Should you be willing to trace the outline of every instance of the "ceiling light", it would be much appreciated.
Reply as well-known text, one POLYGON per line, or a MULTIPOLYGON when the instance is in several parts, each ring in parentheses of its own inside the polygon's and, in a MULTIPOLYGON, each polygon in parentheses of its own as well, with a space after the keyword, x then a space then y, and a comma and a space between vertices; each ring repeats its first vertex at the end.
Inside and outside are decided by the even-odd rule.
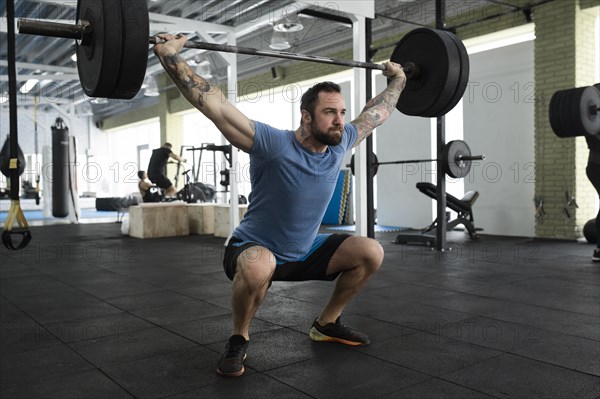
POLYGON ((70 57, 73 62, 77 62, 77 53, 72 53, 74 54, 70 57))
POLYGON ((287 22, 282 22, 275 25, 274 25, 273 29, 278 32, 290 32, 288 33, 301 31, 303 29, 303 25, 301 23, 297 22, 289 22, 285 21, 287 22))
POLYGON ((36 85, 39 81, 38 79, 29 79, 23 85, 20 90, 21 93, 26 94, 30 92, 36 85))
POLYGON ((83 117, 92 116, 94 115, 92 105, 88 102, 83 102, 78 108, 76 112, 76 116, 79 117, 83 117))
POLYGON ((151 97, 155 97, 160 95, 157 82, 155 77, 153 76, 147 76, 144 81, 143 85, 144 89, 144 95, 147 96, 151 97))
POLYGON ((0 104, 3 104, 7 102, 9 98, 8 93, 4 92, 0 93, 0 104))
POLYGON ((90 98, 89 102, 93 104, 108 104, 108 99, 100 97, 93 97, 91 98, 90 98))
POLYGON ((280 32, 274 32, 272 36, 271 41, 269 45, 270 48, 276 50, 286 50, 290 48, 291 46, 288 41, 285 34, 284 34, 280 32))

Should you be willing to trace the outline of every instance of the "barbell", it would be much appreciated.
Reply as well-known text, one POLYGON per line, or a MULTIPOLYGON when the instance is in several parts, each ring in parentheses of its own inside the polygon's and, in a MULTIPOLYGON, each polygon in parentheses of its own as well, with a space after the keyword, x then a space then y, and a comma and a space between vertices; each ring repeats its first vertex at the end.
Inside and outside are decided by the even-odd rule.
MULTIPOLYGON (((149 16, 147 0, 78 0, 76 25, 20 18, 17 22, 19 33, 72 39, 76 40, 77 65, 79 77, 83 90, 88 96, 121 99, 131 99, 140 91, 145 76, 148 58, 148 45, 157 43, 161 40, 149 35, 149 16)), ((402 65, 407 77, 407 83, 396 106, 399 111, 407 115, 430 117, 443 116, 457 105, 464 93, 469 79, 469 58, 464 44, 451 32, 424 28, 419 28, 408 33, 399 41, 392 54, 391 61, 402 65)), ((379 70, 385 70, 385 65, 366 62, 342 60, 326 57, 194 41, 187 41, 184 47, 212 51, 262 56, 379 70)))
MULTIPOLYGON (((455 178, 462 178, 468 175, 470 171, 472 161, 485 159, 485 155, 472 155, 469 147, 465 141, 459 140, 453 140, 444 145, 442 153, 442 164, 443 172, 449 176, 455 178)), ((372 158, 368 160, 367 165, 372 165, 373 169, 373 175, 377 174, 379 165, 403 164, 418 163, 437 162, 437 159, 418 159, 410 160, 388 161, 380 162, 375 154, 372 154, 372 158)), ((351 156, 350 164, 345 166, 350 167, 353 176, 355 172, 355 164, 354 155, 351 156)))

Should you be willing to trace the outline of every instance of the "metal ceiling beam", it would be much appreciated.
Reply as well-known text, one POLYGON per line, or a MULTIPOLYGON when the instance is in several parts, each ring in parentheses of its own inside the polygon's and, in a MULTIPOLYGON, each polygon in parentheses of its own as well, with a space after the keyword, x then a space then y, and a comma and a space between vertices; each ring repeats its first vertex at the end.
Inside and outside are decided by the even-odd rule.
MULTIPOLYGON (((77 69, 75 68, 57 66, 41 64, 22 62, 17 62, 16 67, 20 69, 39 70, 43 72, 61 72, 67 74, 77 74, 77 69)), ((0 60, 0 66, 7 67, 9 63, 5 60, 0 60)))
POLYGON ((289 15, 291 6, 296 5, 298 6, 297 12, 307 7, 308 5, 304 3, 298 2, 294 2, 285 6, 267 13, 263 13, 258 19, 242 24, 235 28, 235 33, 236 37, 240 37, 253 32, 267 25, 270 25, 280 20, 289 15))
MULTIPOLYGON (((24 75, 19 73, 17 76, 17 81, 25 81, 31 79, 45 80, 58 81, 79 81, 79 77, 77 74, 55 75, 50 75, 28 74, 24 75)), ((8 75, 0 75, 0 82, 8 81, 8 75)))
POLYGON ((200 26, 205 31, 212 33, 220 34, 232 32, 232 28, 224 25, 209 23, 200 21, 154 13, 150 13, 150 30, 151 34, 161 32, 196 32, 200 26))

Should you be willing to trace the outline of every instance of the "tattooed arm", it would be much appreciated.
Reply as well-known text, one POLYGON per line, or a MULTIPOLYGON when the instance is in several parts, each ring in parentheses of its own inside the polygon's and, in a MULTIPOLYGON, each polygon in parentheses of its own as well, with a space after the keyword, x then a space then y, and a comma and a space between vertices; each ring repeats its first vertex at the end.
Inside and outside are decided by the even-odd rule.
POLYGON ((405 86, 406 78, 402 69, 397 63, 386 62, 386 69, 382 75, 392 79, 385 90, 369 101, 358 117, 350 123, 358 129, 358 136, 354 144, 355 147, 368 137, 376 127, 382 124, 391 114, 394 111, 400 95, 405 86))
POLYGON ((163 66, 186 99, 214 123, 230 143, 242 150, 247 152, 251 150, 255 133, 255 124, 226 99, 226 97, 215 84, 211 83, 195 73, 184 60, 180 57, 179 53, 186 40, 185 36, 179 35, 162 34, 157 36, 166 42, 154 45, 154 52, 159 58, 163 66))

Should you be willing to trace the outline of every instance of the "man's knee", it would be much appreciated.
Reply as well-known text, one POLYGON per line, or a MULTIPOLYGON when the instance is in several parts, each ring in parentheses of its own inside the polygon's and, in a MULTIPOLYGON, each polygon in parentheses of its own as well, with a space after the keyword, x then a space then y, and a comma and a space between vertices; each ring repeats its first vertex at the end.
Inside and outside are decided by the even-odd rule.
POLYGON ((362 256, 364 260, 365 267, 369 268, 371 272, 376 272, 380 267, 383 261, 384 257, 384 250, 380 243, 373 239, 369 238, 365 238, 366 242, 365 240, 362 256))
POLYGON ((260 287, 270 281, 275 270, 276 262, 272 253, 266 248, 258 246, 254 246, 249 248, 240 254, 237 260, 236 269, 236 277, 242 278, 249 286, 260 287))
POLYGON ((380 243, 373 239, 364 237, 358 237, 354 236, 347 239, 343 244, 340 254, 340 261, 344 263, 351 264, 362 268, 370 273, 376 272, 380 267, 383 261, 384 255, 384 251, 380 243))

